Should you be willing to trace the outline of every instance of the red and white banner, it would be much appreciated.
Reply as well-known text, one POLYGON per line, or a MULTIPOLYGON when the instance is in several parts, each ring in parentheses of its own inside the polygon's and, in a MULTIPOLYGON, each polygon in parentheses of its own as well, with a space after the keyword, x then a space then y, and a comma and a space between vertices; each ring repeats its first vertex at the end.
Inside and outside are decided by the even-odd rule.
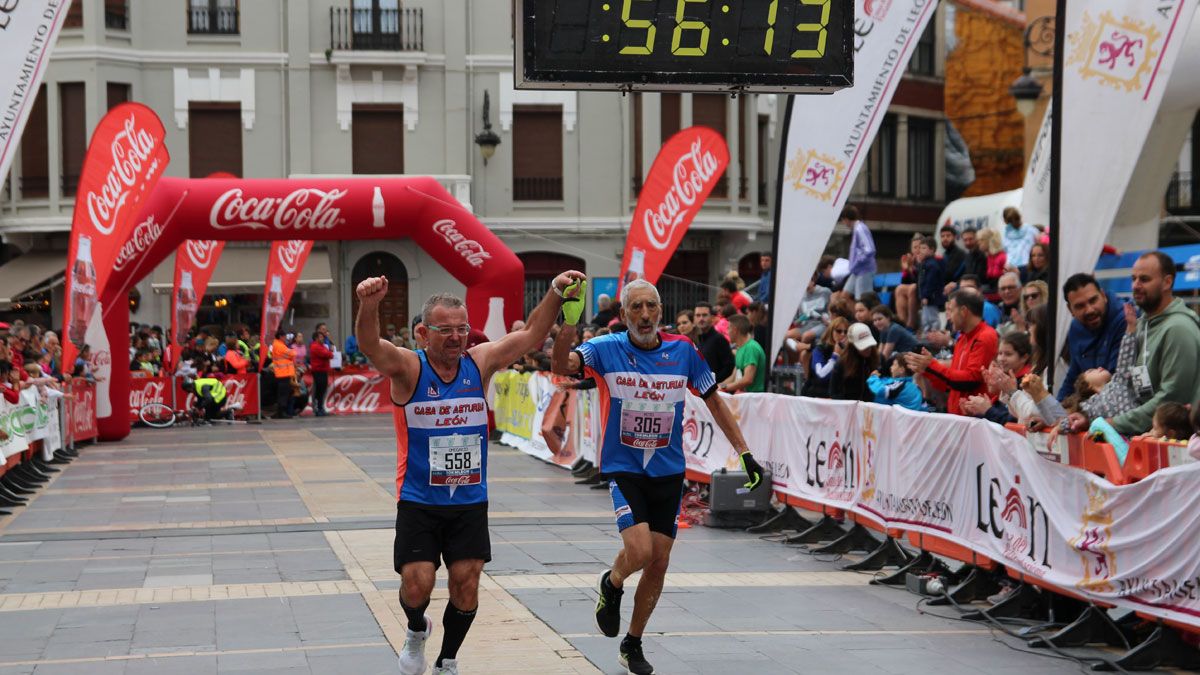
POLYGON ((99 299, 120 258, 128 258, 122 254, 143 202, 150 194, 170 158, 164 144, 165 131, 159 118, 148 107, 135 103, 124 103, 110 110, 101 120, 94 131, 83 165, 76 198, 67 263, 63 319, 68 339, 64 340, 62 364, 74 364, 79 349, 86 341, 90 323, 99 324, 99 299))
POLYGON ((712 129, 701 126, 693 126, 678 132, 664 143, 651 167, 641 191, 628 235, 622 262, 618 290, 626 282, 641 278, 656 284, 669 260, 707 198, 723 175, 729 161, 729 152, 724 139, 712 129))
POLYGON ((68 433, 75 442, 97 438, 98 433, 96 411, 96 386, 79 378, 71 380, 67 390, 73 397, 66 399, 68 433))
POLYGON ((260 343, 260 363, 266 363, 266 359, 276 331, 280 326, 285 312, 313 245, 312 240, 283 240, 273 242, 268 263, 261 322, 260 343))
POLYGON ((129 401, 129 416, 132 423, 138 423, 140 410, 146 405, 153 403, 163 404, 174 407, 176 399, 173 395, 172 377, 134 377, 131 383, 129 401))
POLYGON ((209 282, 225 245, 225 241, 209 240, 188 240, 179 246, 175 254, 174 280, 171 299, 170 330, 168 337, 168 358, 165 362, 169 370, 173 373, 182 346, 187 340, 189 331, 195 320, 196 314, 209 282))
MULTIPOLYGON (((225 407, 230 408, 237 407, 236 417, 254 417, 260 414, 259 380, 258 374, 235 374, 231 375, 219 376, 226 388, 227 393, 225 407)), ((195 393, 183 391, 183 378, 174 378, 175 400, 180 408, 190 410, 195 402, 195 393)))
POLYGON ((774 270, 770 345, 768 357, 777 352, 806 291, 807 284, 830 237, 915 48, 937 8, 937 0, 854 0, 855 32, 855 85, 827 96, 791 97, 788 106, 788 118, 780 160, 783 180, 776 218, 776 259, 785 262, 774 270))
MULTIPOLYGON (((389 379, 374 371, 361 372, 332 372, 325 402, 327 413, 338 414, 391 413, 393 409, 389 379)), ((311 392, 311 374, 306 377, 311 392)))
POLYGON ((0 176, 6 176, 17 151, 24 127, 32 108, 49 61, 48 54, 56 42, 71 0, 20 0, 0 3, 0 63, 10 64, 0 70, 0 142, 0 176))

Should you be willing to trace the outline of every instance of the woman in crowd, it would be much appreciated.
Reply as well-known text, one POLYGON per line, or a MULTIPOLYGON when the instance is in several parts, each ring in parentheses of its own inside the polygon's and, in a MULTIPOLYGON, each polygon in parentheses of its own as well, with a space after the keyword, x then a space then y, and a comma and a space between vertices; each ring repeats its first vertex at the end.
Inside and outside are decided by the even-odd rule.
POLYGON ((694 341, 692 333, 694 329, 694 316, 692 310, 683 310, 676 316, 675 325, 675 332, 694 341))
POLYGON ((881 356, 885 361, 895 355, 917 350, 919 346, 917 339, 906 327, 896 322, 894 313, 887 306, 880 304, 873 308, 871 314, 872 322, 878 333, 878 340, 881 344, 881 356))
POLYGON ((1022 288, 1020 299, 1020 312, 1023 317, 1026 314, 1032 309, 1047 302, 1049 295, 1049 289, 1048 284, 1044 281, 1037 280, 1026 283, 1022 288))
POLYGON ((855 400, 869 402, 874 402, 874 394, 867 382, 871 374, 878 371, 880 364, 878 344, 867 325, 862 323, 855 323, 848 328, 847 343, 841 349, 830 380, 830 397, 839 400, 855 400))
MULTIPOLYGON (((996 231, 989 228, 981 228, 978 233, 979 249, 984 252, 987 258, 987 270, 984 282, 984 292, 990 296, 997 292, 999 278, 1004 274, 1007 263, 1007 256, 1004 250, 1002 238, 996 231)), ((994 300, 993 296, 988 298, 994 300)))
POLYGON ((844 317, 835 317, 812 350, 811 358, 806 368, 807 372, 801 395, 819 398, 829 398, 831 377, 839 357, 838 352, 845 344, 849 323, 844 317))
POLYGON ((1019 421, 1019 415, 1010 413, 1009 402, 1012 394, 1023 380, 1032 370, 1033 348, 1029 335, 1025 333, 1015 332, 1005 336, 1000 343, 995 365, 1008 377, 1002 378, 998 377, 994 378, 998 386, 994 389, 989 387, 990 396, 976 395, 970 397, 962 403, 963 411, 977 417, 983 417, 998 424, 1002 424, 1019 421))
POLYGON ((1048 272, 1049 266, 1048 245, 1041 243, 1035 243, 1030 250, 1029 260, 1028 265, 1020 270, 1022 282, 1027 284, 1035 281, 1048 282, 1048 272))

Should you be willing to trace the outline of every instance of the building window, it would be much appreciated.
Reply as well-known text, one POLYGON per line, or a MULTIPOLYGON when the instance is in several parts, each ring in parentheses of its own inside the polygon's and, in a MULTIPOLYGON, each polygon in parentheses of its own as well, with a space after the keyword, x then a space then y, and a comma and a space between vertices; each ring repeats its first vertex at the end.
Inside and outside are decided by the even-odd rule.
POLYGON ((354 104, 352 111, 352 169, 354 174, 404 174, 404 139, 403 106, 383 104, 354 104))
POLYGON ((239 10, 237 0, 189 0, 189 15, 188 32, 192 34, 220 34, 233 35, 239 33, 239 10))
POLYGON ((546 295, 554 278, 564 270, 570 269, 586 272, 586 262, 582 259, 574 256, 550 252, 526 252, 517 254, 524 266, 525 282, 525 295, 524 316, 528 316, 546 295))
POLYGON ((21 140, 21 173, 20 190, 22 198, 47 198, 49 186, 48 145, 48 122, 46 85, 42 84, 39 88, 28 118, 21 140))
MULTIPOLYGON (((105 26, 109 29, 127 31, 129 28, 129 7, 128 0, 105 0, 105 26)), ((82 4, 81 0, 75 0, 72 4, 82 4)))
POLYGON ((895 115, 889 114, 884 117, 875 140, 868 154, 867 163, 868 194, 872 196, 891 197, 896 196, 896 161, 897 121, 895 115))
POLYGON ((86 105, 85 86, 82 82, 59 83, 59 94, 61 133, 61 192, 64 197, 75 196, 87 145, 85 109, 86 105))
POLYGON ((106 85, 106 101, 107 109, 110 110, 121 104, 131 100, 131 85, 126 83, 107 82, 106 85))
POLYGON ((660 120, 661 138, 664 143, 681 130, 682 118, 682 112, 681 95, 677 93, 662 93, 661 97, 660 120))
POLYGON ((83 21, 82 0, 73 0, 70 5, 62 27, 66 29, 75 28, 83 28, 83 21))
MULTIPOLYGON (((692 99, 693 119, 693 125, 702 125, 710 128, 723 138, 727 138, 727 96, 720 94, 694 94, 692 99)), ((725 198, 729 197, 728 173, 723 173, 710 195, 714 198, 725 198)))
POLYGON ((931 19, 916 45, 908 67, 908 73, 926 76, 936 76, 935 56, 936 52, 936 21, 931 19))
POLYGON ((643 144, 643 100, 641 92, 631 94, 632 102, 632 156, 633 162, 631 182, 632 194, 635 199, 639 196, 643 183, 643 162, 642 158, 643 144))
POLYGON ((513 201, 561 201, 563 197, 563 169, 562 112, 560 106, 514 106, 512 129, 513 165, 513 201))
POLYGON ((926 118, 910 117, 908 121, 908 196, 913 199, 930 200, 934 199, 935 171, 935 139, 936 121, 926 118))
POLYGON ((711 301, 709 281, 709 252, 705 250, 677 250, 670 258, 657 285, 661 297, 664 323, 674 323, 674 319, 680 311, 694 308, 699 301, 711 301))
POLYGON ((768 190, 769 182, 768 178, 769 154, 770 145, 769 140, 769 115, 757 115, 758 133, 758 204, 765 207, 768 203, 768 190))
POLYGON ((217 172, 225 172, 241 178, 243 172, 241 114, 240 106, 236 104, 218 103, 194 103, 189 104, 189 177, 202 178, 217 172))

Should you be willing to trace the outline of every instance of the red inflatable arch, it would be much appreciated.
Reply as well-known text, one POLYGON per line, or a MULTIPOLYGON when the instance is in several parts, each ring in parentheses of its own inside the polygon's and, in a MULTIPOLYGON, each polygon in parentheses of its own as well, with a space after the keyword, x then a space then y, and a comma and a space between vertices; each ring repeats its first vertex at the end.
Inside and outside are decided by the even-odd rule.
MULTIPOLYGON (((104 330, 113 349, 128 342, 129 312, 126 297, 129 288, 150 273, 185 240, 269 241, 274 240, 353 240, 410 238, 467 287, 466 299, 471 324, 483 328, 493 298, 503 299, 505 326, 523 317, 524 268, 517 256, 431 177, 330 180, 236 179, 221 178, 185 179, 162 177, 138 217, 138 223, 120 253, 101 300, 104 308, 104 330)), ((112 369, 110 387, 113 415, 98 420, 100 439, 108 441, 123 439, 130 431, 128 408, 130 374, 118 358, 112 369)))

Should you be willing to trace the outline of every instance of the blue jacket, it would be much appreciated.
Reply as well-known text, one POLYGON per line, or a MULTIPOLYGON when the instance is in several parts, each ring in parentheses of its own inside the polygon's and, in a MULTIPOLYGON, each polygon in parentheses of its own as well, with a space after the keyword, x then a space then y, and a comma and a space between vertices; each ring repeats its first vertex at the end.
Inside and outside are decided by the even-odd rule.
POLYGON ((867 381, 868 386, 874 394, 874 402, 885 405, 897 405, 911 410, 920 411, 927 410, 920 390, 911 377, 894 378, 890 377, 882 377, 876 374, 872 374, 867 381))
POLYGON ((1099 331, 1092 332, 1076 319, 1071 321, 1066 340, 1069 353, 1070 364, 1057 396, 1059 402, 1074 393, 1074 384, 1079 374, 1092 368, 1101 367, 1115 373, 1121 341, 1126 329, 1125 319, 1121 299, 1106 291, 1107 301, 1107 312, 1099 331))
POLYGON ((935 307, 940 310, 944 308, 946 301, 944 293, 945 281, 945 270, 943 262, 935 257, 929 257, 921 265, 918 281, 919 297, 924 300, 928 300, 928 306, 935 307))
POLYGON ((1003 318, 1001 311, 995 304, 985 299, 984 304, 983 318, 986 323, 993 328, 997 327, 1003 318))
POLYGON ((876 247, 869 229, 863 221, 857 221, 853 226, 849 262, 850 272, 855 275, 866 274, 874 274, 876 270, 876 247))

